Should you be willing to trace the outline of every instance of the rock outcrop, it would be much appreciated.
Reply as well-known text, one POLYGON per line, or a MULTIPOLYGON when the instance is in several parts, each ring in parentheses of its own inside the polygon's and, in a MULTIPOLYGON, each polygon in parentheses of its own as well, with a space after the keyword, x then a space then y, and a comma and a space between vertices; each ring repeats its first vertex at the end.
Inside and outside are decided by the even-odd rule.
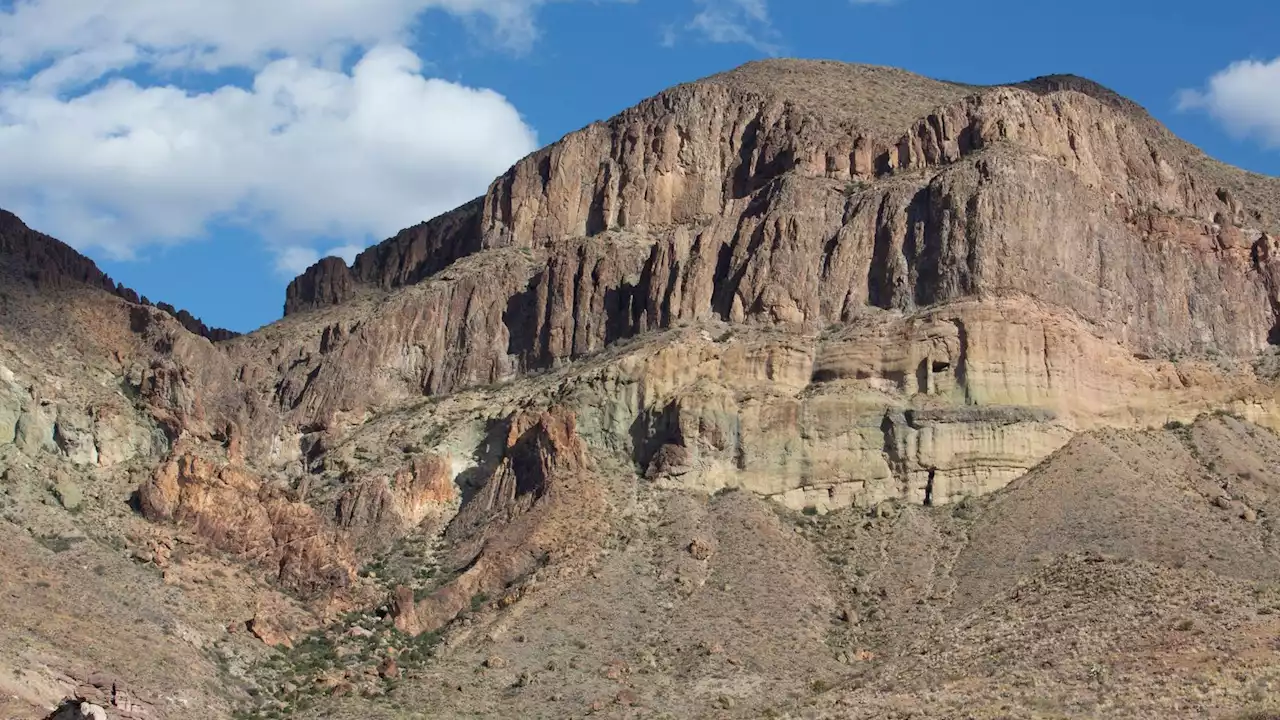
POLYGON ((179 453, 157 468, 151 479, 142 485, 139 492, 140 509, 149 520, 178 523, 214 547, 268 569, 282 586, 312 595, 346 587, 354 575, 354 561, 345 540, 309 505, 290 496, 287 490, 262 481, 245 468, 234 464, 222 465, 196 455, 179 453))
MULTIPOLYGON (((327 261, 299 279, 299 286, 388 289, 422 281, 415 297, 400 295, 356 321, 334 322, 293 374, 311 383, 287 382, 281 401, 313 413, 350 412, 418 392, 440 394, 513 377, 597 352, 621 340, 683 323, 726 322, 812 333, 841 327, 876 307, 903 315, 972 298, 1022 297, 1081 321, 1095 333, 1145 358, 1208 353, 1246 358, 1266 347, 1275 320, 1267 227, 1276 218, 1276 181, 1223 170, 1166 133, 1141 110, 1088 81, 1058 77, 1010 87, 974 88, 835 64, 784 62, 754 66, 672 90, 534 154, 496 181, 485 198, 371 249, 349 270, 327 261), (902 85, 914 101, 885 116, 882 97, 854 95, 837 109, 783 82, 902 85), (344 375, 377 376, 361 402, 344 375), (1242 196, 1267 201, 1245 206, 1242 196)), ((356 292, 303 293, 292 312, 356 292)))
POLYGON ((428 453, 412 459, 407 466, 397 471, 390 478, 373 476, 360 479, 350 477, 336 505, 337 524, 347 530, 365 552, 384 549, 396 540, 427 522, 442 525, 457 511, 459 490, 454 483, 455 472, 450 457, 428 453))
POLYGON ((587 559, 605 529, 606 503, 602 482, 595 476, 585 444, 577 432, 576 419, 572 411, 559 407, 540 413, 520 413, 507 420, 504 447, 499 465, 462 507, 444 534, 452 549, 447 562, 459 574, 429 597, 416 602, 412 593, 402 589, 393 596, 392 613, 397 628, 414 634, 437 629, 474 603, 499 599, 500 594, 520 592, 521 581, 554 560, 562 572, 587 559))
POLYGON ((122 679, 105 673, 92 673, 77 685, 73 696, 66 698, 45 720, 163 720, 163 716, 156 710, 153 704, 138 698, 122 679))
MULTIPOLYGON (((621 637, 565 656, 609 663, 639 642, 670 657, 637 660, 675 678, 697 663, 736 662, 783 646, 810 690, 815 666, 852 664, 886 627, 926 627, 949 612, 978 612, 994 584, 1007 589, 1041 562, 1032 550, 1093 547, 1092 531, 1065 543, 1087 516, 1128 522, 1133 503, 1112 510, 1106 483, 1076 484, 1074 462, 1144 449, 1146 461, 1095 468, 1124 492, 1207 537, 1227 532, 1263 575, 1270 457, 1232 452, 1255 423, 1280 430, 1276 377, 1280 322, 1280 182, 1220 165, 1174 137, 1136 105, 1085 79, 1057 75, 994 88, 937 82, 892 69, 774 60, 676 87, 520 160, 475 200, 363 251, 352 264, 326 257, 288 285, 283 320, 241 337, 119 286, 76 251, 0 212, 0 512, 31 550, 104 575, 119 570, 86 554, 89 547, 157 584, 164 597, 207 596, 217 623, 164 622, 162 632, 216 660, 240 692, 246 658, 290 647, 321 663, 331 634, 334 667, 312 669, 272 712, 299 712, 297 689, 365 696, 420 681, 431 639, 408 640, 364 616, 355 636, 322 630, 340 609, 376 611, 403 633, 444 633, 457 658, 514 693, 538 675, 499 644, 509 621, 576 613, 599 626, 636 621, 621 637), (1175 457, 1194 492, 1166 496, 1163 482, 1138 482, 1175 457), (790 523, 760 498, 815 515, 857 506, 872 512, 790 523), (1178 425, 1214 409, 1232 416, 1176 433, 1135 429, 1178 425), (846 544, 816 552, 811 537, 844 525, 846 544), (975 505, 1008 532, 966 525, 975 505), (653 642, 674 627, 702 645, 653 642), (1054 530, 1022 546, 1006 542, 1029 528, 1054 530), (901 508, 963 502, 953 513, 901 508), (636 597, 612 607, 599 587, 636 597), (486 613, 540 595, 517 612, 486 613), (715 619, 739 596, 732 623, 715 619), (857 644, 830 658, 837 637, 857 644), (967 501, 1008 488, 1000 501, 967 501)), ((57 688, 58 718, 159 717, 101 677, 57 688)), ((1140 527, 1110 535, 1197 554, 1205 543, 1160 542, 1140 527)), ((42 609, 52 584, 34 579, 21 589, 42 609)), ((442 713, 473 697, 450 683, 442 713)), ((561 649, 576 636, 555 631, 536 646, 561 649)), ((153 694, 170 710, 188 701, 168 690, 153 694)), ((916 658, 915 648, 882 646, 895 659, 916 658)), ((760 688, 784 687, 758 668, 760 688)), ((612 663, 602 680, 625 677, 612 663)))
POLYGON ((67 459, 72 465, 104 468, 116 466, 138 457, 148 457, 163 451, 163 441, 153 436, 151 427, 126 400, 118 395, 103 394, 90 399, 69 396, 63 397, 40 386, 37 378, 18 375, 0 362, 0 448, 11 446, 28 455, 46 454, 67 459))

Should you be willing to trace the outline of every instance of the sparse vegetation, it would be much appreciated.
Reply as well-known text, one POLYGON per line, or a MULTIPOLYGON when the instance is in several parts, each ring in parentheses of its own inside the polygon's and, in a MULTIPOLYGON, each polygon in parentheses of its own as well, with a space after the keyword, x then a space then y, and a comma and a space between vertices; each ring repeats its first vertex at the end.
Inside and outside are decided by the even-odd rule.
POLYGON ((252 670, 264 691, 256 707, 240 711, 236 717, 245 720, 263 720, 288 717, 313 709, 321 699, 330 694, 351 691, 366 696, 382 696, 394 693, 399 683, 396 676, 379 676, 375 671, 384 658, 393 658, 401 671, 410 671, 424 667, 434 659, 441 636, 438 632, 411 636, 376 622, 373 618, 356 613, 348 615, 335 624, 308 634, 291 649, 278 649, 252 670))
POLYGON ((851 180, 845 183, 843 190, 843 194, 847 197, 854 195, 863 191, 869 187, 869 183, 857 180, 851 180))
POLYGON ((1280 709, 1267 709, 1263 710, 1251 710, 1236 716, 1236 720, 1280 720, 1280 709))
POLYGON ((56 553, 63 553, 70 550, 77 544, 87 539, 81 536, 65 536, 54 534, 36 537, 39 543, 50 550, 56 553))
POLYGON ((974 496, 966 494, 958 501, 952 505, 951 513, 953 517, 966 521, 974 519, 978 515, 979 507, 979 502, 974 496))
POLYGON ((110 428, 113 409, 155 415, 165 428, 129 466, 75 467, 53 452, 0 449, 39 499, 7 510, 0 545, 15 581, 6 587, 1 650, 55 671, 52 660, 127 669, 160 701, 219 719, 241 702, 241 718, 703 716, 1179 717, 1225 717, 1273 702, 1277 594, 1254 585, 1280 573, 1274 542, 1280 440, 1218 415, 1156 431, 1096 429, 1206 408, 1223 393, 1252 392, 1252 378, 1204 376, 1235 361, 1206 345, 1168 354, 1180 367, 1128 360, 1124 348, 1187 337, 1160 312, 1125 318, 1153 289, 1190 308, 1192 332, 1243 348, 1235 328, 1201 327, 1259 315, 1205 306, 1182 290, 1212 284, 1221 252, 1146 235, 1141 213, 1169 169, 1206 210, 1213 185, 1162 141, 1079 97, 1004 96, 955 104, 976 89, 889 70, 787 62, 756 64, 712 80, 735 90, 669 97, 541 162, 511 175, 459 222, 406 232, 388 252, 371 252, 351 280, 311 290, 362 299, 298 313, 223 352, 154 324, 111 326, 120 305, 82 307, 62 290, 49 317, 89 318, 58 334, 95 352, 93 373, 65 372, 41 343, 8 353, 23 328, 4 323, 0 351, 60 382, 55 388, 20 387, 23 413, 47 401, 59 423, 92 406, 92 428, 110 428), (1109 277, 1106 305, 1121 315, 1070 307, 1093 248, 1091 219, 1107 219, 1109 277), (1060 220, 1061 266, 995 257, 1001 238, 1035 243, 1045 218, 1060 220), (634 451, 678 432, 691 456, 649 483, 633 472, 634 451), (459 610, 448 630, 411 637, 393 627, 387 596, 399 586, 424 605, 409 624, 459 610), (1103 162, 1083 181, 1029 144, 1049 136, 1103 162), (62 473, 91 492, 79 517, 59 510, 46 482, 62 473), (394 481, 418 454, 449 450, 450 476, 394 481), (559 403, 577 415, 544 435, 512 413, 559 403), (1005 267, 1010 292, 981 292, 965 268, 1005 267), (823 154, 832 167, 849 162, 885 178, 875 184, 822 175, 823 154), (214 489, 192 512, 155 513, 176 483, 180 499, 214 489), (1037 403, 1045 388, 1065 398, 1064 417, 992 402, 1037 403), (77 383, 117 372, 138 376, 123 407, 109 382, 77 383), (798 484, 814 504, 797 511, 760 495, 788 499, 798 484), (376 290, 381 262, 397 263, 395 289, 376 290), (235 555, 214 559, 204 545, 231 536, 235 555), (994 499, 955 495, 959 487, 991 491, 1012 480, 994 499), (438 544, 460 494, 470 504, 438 544), (741 482, 710 501, 692 489, 741 482), (272 583, 305 574, 306 592, 272 583), (1048 201, 1053 217, 1017 214, 1048 201), (720 150, 706 128, 734 132, 720 150), (1055 300, 1037 294, 1047 269, 1055 300), (232 510, 231 517, 200 517, 207 507, 232 510), (77 544, 81 531, 113 540, 77 544), (657 171, 677 159, 684 177, 657 171), (439 593, 466 568, 467 582, 439 593), (1093 197, 1099 206, 1058 207, 1093 197), (1118 187, 1124 208, 1105 200, 1118 187))

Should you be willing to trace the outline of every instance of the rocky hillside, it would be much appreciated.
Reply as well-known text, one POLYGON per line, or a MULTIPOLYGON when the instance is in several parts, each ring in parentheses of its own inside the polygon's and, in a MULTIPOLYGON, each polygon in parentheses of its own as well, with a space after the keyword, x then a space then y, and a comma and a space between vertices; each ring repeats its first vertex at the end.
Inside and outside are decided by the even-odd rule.
POLYGON ((189 332, 216 341, 231 339, 239 334, 222 328, 210 328, 187 311, 178 309, 164 302, 154 303, 132 290, 114 281, 97 267, 93 262, 62 242, 27 227, 18 217, 0 208, 0 272, 12 281, 22 277, 46 291, 74 284, 98 288, 134 304, 158 308, 173 317, 189 332))
POLYGON ((18 717, 40 717, 63 697, 100 705, 106 677, 129 687, 136 717, 177 717, 194 704, 221 718, 237 707, 270 717, 313 711, 348 717, 481 716, 744 716, 864 712, 870 717, 978 717, 1213 716, 1271 699, 1269 620, 1268 568, 1280 566, 1271 536, 1276 441, 1280 273, 1280 181, 1221 165, 1173 136, 1138 106, 1085 79, 1059 75, 993 88, 938 82, 893 69, 807 61, 766 61, 672 89, 522 159, 476 200, 364 251, 352 265, 327 257, 289 285, 282 321, 235 338, 116 286, 87 259, 7 215, 0 224, 0 454, 5 502, 0 542, 27 574, 0 609, 32 620, 4 643, 20 673, 4 682, 18 717), (1148 616, 1142 656, 1199 668, 1243 646, 1198 695, 1171 687, 1123 645, 1148 616), (1049 644, 1009 645, 1008 638, 1064 633, 1052 603, 1079 606, 1070 662, 1049 644), (87 620, 61 626, 37 621, 32 608, 71 607, 78 596, 95 599, 87 620), (131 658, 139 633, 160 640, 161 655, 131 658))

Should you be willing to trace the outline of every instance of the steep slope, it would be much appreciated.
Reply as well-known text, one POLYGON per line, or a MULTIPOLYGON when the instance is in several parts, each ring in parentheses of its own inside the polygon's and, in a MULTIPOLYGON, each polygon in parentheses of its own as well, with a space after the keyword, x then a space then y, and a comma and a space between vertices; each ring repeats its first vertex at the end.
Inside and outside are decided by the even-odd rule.
MULTIPOLYGON (((359 669, 380 661, 381 645, 361 650, 349 692, 281 694, 277 708, 348 718, 455 717, 529 717, 1132 718, 1175 717, 1242 718, 1280 703, 1275 637, 1280 609, 1274 529, 1280 438, 1230 416, 1210 416, 1188 427, 1115 434, 1110 431, 1085 432, 1007 489, 955 508, 884 504, 871 513, 847 510, 816 517, 790 512, 741 491, 702 497, 643 485, 614 488, 615 530, 588 572, 558 573, 553 563, 501 594, 482 595, 437 637, 426 666, 406 658, 390 692, 366 698, 359 669), (1232 487, 1231 505, 1216 502, 1222 483, 1232 487), (1221 454, 1248 459, 1241 466, 1225 466, 1221 454), (1103 447, 1131 453, 1120 461, 1103 447), (1242 501, 1255 513, 1243 518, 1242 501)), ((338 629, 323 639, 341 652, 353 644, 338 629)))

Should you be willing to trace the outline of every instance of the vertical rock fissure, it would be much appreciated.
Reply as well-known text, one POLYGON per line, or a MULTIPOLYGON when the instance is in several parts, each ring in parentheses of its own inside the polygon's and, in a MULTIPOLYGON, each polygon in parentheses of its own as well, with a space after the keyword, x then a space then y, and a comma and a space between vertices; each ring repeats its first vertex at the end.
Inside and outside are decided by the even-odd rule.
POLYGON ((868 304, 883 309, 893 308, 892 296, 894 281, 894 270, 891 265, 894 235, 891 220, 892 208, 890 195, 884 195, 877 215, 872 257, 868 274, 868 304))
POLYGON ((957 330, 958 349, 954 372, 956 386, 961 390, 966 405, 975 404, 968 381, 968 339, 966 327, 962 320, 952 318, 951 322, 957 330))

